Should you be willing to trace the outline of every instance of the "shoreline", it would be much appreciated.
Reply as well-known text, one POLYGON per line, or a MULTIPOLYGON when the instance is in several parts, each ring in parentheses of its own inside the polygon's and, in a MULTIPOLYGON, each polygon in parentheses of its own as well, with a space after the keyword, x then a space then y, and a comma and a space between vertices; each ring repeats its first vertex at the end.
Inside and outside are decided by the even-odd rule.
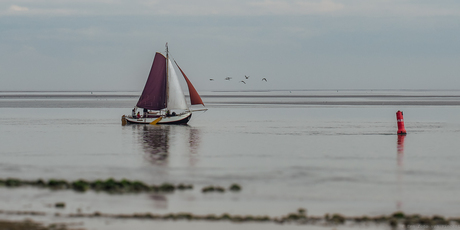
MULTIPOLYGON (((43 230, 50 229, 68 229, 67 225, 75 224, 75 220, 90 220, 107 219, 126 220, 149 221, 162 221, 185 222, 189 223, 196 222, 202 222, 211 223, 222 222, 244 224, 248 223, 284 225, 318 226, 321 227, 356 226, 367 227, 370 225, 391 227, 393 229, 404 226, 407 229, 424 227, 428 228, 443 227, 453 227, 460 226, 460 217, 446 217, 438 215, 428 216, 423 216, 416 214, 406 214, 402 212, 396 212, 390 215, 368 216, 346 216, 339 214, 326 214, 323 216, 308 216, 306 209, 300 208, 295 212, 291 212, 281 216, 277 216, 239 215, 231 215, 227 213, 219 214, 197 215, 190 213, 183 212, 163 214, 143 213, 121 214, 111 214, 98 212, 88 213, 79 212, 75 213, 66 213, 56 212, 52 213, 29 211, 12 211, 0 210, 0 215, 5 216, 23 216, 28 217, 24 220, 5 220, 0 216, 0 229, 4 225, 23 225, 28 227, 23 229, 35 229, 30 227, 31 226, 41 226, 43 230), (33 221, 33 217, 52 217, 54 223, 56 219, 60 219, 59 224, 52 223, 48 224, 48 228, 42 223, 45 221, 33 221), (66 219, 71 221, 66 223, 66 219), (56 228, 56 226, 61 226, 61 228, 56 228)), ((86 222, 78 222, 82 225, 86 222)))

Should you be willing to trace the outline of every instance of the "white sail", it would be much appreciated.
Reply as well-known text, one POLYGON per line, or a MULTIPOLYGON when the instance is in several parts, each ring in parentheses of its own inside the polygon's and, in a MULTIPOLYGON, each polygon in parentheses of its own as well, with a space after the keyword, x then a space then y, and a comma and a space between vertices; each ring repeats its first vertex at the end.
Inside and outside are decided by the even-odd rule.
POLYGON ((168 69, 169 73, 168 80, 168 95, 167 108, 170 110, 188 110, 188 107, 186 103, 185 97, 182 90, 176 73, 172 64, 170 60, 168 60, 168 69))

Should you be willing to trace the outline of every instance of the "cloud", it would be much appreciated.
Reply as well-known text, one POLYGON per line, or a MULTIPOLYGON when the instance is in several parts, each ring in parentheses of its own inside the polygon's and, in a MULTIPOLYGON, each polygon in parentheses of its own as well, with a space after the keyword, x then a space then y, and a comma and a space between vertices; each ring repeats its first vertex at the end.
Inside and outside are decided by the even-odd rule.
POLYGON ((460 16, 460 2, 456 1, 438 1, 416 0, 407 0, 403 1, 397 0, 374 0, 370 1, 366 0, 350 0, 346 2, 346 14, 350 15, 378 17, 391 17, 395 16, 402 17, 420 17, 443 16, 460 16))
POLYGON ((24 12, 29 11, 29 8, 25 7, 23 7, 16 5, 11 5, 8 10, 8 11, 13 13, 14 12, 24 12))
POLYGON ((296 1, 288 0, 223 0, 219 1, 203 0, 190 1, 188 0, 178 0, 174 1, 166 0, 147 1, 143 0, 132 0, 128 2, 113 0, 95 0, 91 1, 83 0, 66 1, 44 0, 38 0, 32 1, 22 0, 21 3, 31 5, 27 7, 16 5, 9 6, 8 14, 28 11, 29 15, 47 15, 51 16, 82 15, 179 15, 192 16, 221 15, 230 16, 253 15, 294 15, 317 14, 327 13, 337 11, 344 8, 343 4, 334 2, 333 0, 300 0, 296 1))
POLYGON ((79 15, 83 15, 88 14, 88 10, 80 9, 72 9, 72 7, 66 6, 59 8, 55 6, 42 5, 38 4, 30 4, 33 6, 27 7, 16 5, 12 5, 5 11, 0 11, 0 16, 17 15, 40 16, 40 15, 53 16, 62 16, 79 15))
POLYGON ((19 14, 57 16, 73 16, 78 15, 89 16, 93 15, 108 16, 114 15, 119 16, 159 15, 186 16, 206 16, 210 15, 229 16, 276 15, 286 16, 299 15, 346 15, 372 17, 400 16, 405 17, 460 15, 460 2, 450 1, 448 3, 424 0, 407 0, 403 1, 395 0, 349 0, 345 1, 333 0, 211 0, 132 0, 128 1, 114 0, 3 0, 7 2, 0 1, 0 8, 5 9, 0 15, 19 14))
POLYGON ((294 15, 317 14, 332 12, 343 9, 345 5, 338 3, 336 3, 331 0, 300 0, 296 1, 288 0, 253 0, 249 1, 235 0, 223 0, 219 1, 201 0, 191 2, 191 1, 179 1, 166 1, 140 2, 139 4, 144 5, 147 10, 151 13, 163 15, 223 15, 230 16, 253 15, 294 15))
POLYGON ((332 12, 344 9, 344 4, 336 3, 330 0, 312 1, 296 1, 270 0, 265 0, 263 1, 253 2, 249 4, 253 6, 258 10, 260 14, 290 15, 294 14, 298 15, 309 14, 318 14, 332 12))

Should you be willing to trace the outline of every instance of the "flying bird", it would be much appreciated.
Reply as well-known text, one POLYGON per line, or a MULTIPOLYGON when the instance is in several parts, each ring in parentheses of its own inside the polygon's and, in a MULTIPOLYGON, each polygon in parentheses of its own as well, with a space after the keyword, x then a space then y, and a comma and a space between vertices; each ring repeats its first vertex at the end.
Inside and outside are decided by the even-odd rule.
POLYGON ((239 81, 241 82, 245 84, 247 83, 244 81, 239 81))
POLYGON ((226 77, 225 80, 231 80, 233 78, 229 77, 226 77))
POLYGON ((245 74, 245 78, 248 79, 249 79, 250 76, 246 76, 245 74))
POLYGON ((267 79, 266 78, 262 78, 262 81, 266 81, 267 83, 267 79))
POLYGON ((214 81, 214 79, 209 79, 210 81, 214 81))

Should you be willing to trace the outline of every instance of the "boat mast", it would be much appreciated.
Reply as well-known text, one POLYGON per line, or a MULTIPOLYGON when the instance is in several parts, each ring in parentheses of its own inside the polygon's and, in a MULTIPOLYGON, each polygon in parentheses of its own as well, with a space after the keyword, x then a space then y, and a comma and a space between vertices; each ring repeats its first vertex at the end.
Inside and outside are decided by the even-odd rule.
POLYGON ((168 104, 169 92, 169 81, 168 83, 169 79, 169 56, 168 43, 166 43, 166 73, 166 100, 165 104, 166 110, 168 105, 167 102, 168 104))

